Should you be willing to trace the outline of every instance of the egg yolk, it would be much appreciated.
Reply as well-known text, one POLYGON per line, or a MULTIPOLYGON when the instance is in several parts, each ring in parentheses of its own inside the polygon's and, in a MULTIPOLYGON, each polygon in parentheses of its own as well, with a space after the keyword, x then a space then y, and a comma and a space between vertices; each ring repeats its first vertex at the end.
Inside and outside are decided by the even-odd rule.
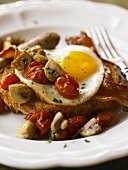
POLYGON ((86 79, 92 75, 97 71, 98 67, 97 63, 93 57, 88 54, 84 52, 78 51, 71 51, 66 55, 58 57, 56 61, 57 61, 66 73, 71 76, 78 81, 81 81, 86 79))

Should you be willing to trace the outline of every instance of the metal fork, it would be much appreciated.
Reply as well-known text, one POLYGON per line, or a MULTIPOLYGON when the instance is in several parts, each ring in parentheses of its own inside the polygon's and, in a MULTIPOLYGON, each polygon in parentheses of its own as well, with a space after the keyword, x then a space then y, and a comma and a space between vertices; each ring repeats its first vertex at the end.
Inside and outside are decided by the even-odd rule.
POLYGON ((127 65, 125 61, 123 59, 118 53, 115 49, 114 46, 111 41, 109 37, 107 32, 103 26, 94 26, 96 27, 91 27, 87 32, 91 37, 98 52, 104 60, 105 59, 106 59, 113 62, 119 66, 124 74, 126 75, 126 73, 128 69, 127 65))

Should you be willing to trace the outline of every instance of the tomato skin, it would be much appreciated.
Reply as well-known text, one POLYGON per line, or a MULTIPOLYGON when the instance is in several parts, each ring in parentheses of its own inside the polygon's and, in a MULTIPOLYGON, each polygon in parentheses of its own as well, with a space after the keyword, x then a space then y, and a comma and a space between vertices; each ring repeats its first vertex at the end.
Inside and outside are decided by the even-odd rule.
POLYGON ((111 123, 113 119, 113 116, 111 112, 109 112, 105 111, 107 112, 102 112, 102 113, 94 117, 98 120, 98 123, 102 126, 100 127, 104 127, 111 123))
POLYGON ((59 93, 61 95, 66 98, 71 99, 76 98, 79 94, 79 85, 71 76, 65 75, 67 76, 61 76, 56 79, 55 83, 55 87, 56 89, 59 93))
POLYGON ((27 67, 25 71, 25 77, 37 83, 44 84, 48 84, 49 82, 46 76, 45 75, 43 68, 44 66, 39 62, 35 61, 31 63, 27 66, 27 67))
POLYGON ((50 132, 50 127, 52 120, 50 119, 46 119, 43 121, 42 121, 39 119, 36 123, 36 125, 40 131, 41 135, 45 135, 48 134, 49 130, 50 132))
POLYGON ((68 136, 68 132, 65 128, 64 130, 60 129, 54 134, 54 140, 58 141, 63 140, 69 139, 68 138, 69 134, 68 136))
POLYGON ((8 90, 8 86, 11 84, 17 83, 21 81, 20 80, 16 75, 15 73, 9 73, 3 80, 1 83, 1 88, 5 90, 8 90))
POLYGON ((50 132, 50 126, 52 121, 52 117, 50 113, 44 110, 42 111, 37 112, 33 113, 30 113, 26 115, 26 120, 29 120, 35 123, 36 123, 37 128, 40 130, 41 135, 45 135, 48 134, 49 130, 50 132))
POLYGON ((4 111, 5 107, 5 104, 1 98, 0 100, 0 113, 4 111))
POLYGON ((48 119, 52 119, 52 117, 50 113, 45 110, 43 110, 38 112, 32 113, 30 113, 26 115, 26 120, 29 120, 35 123, 40 119, 41 120, 48 119))
POLYGON ((88 120, 86 117, 79 115, 78 116, 74 116, 70 118, 68 118, 68 123, 67 130, 70 135, 75 135, 80 128, 82 128, 85 124, 86 122, 87 124, 88 120))

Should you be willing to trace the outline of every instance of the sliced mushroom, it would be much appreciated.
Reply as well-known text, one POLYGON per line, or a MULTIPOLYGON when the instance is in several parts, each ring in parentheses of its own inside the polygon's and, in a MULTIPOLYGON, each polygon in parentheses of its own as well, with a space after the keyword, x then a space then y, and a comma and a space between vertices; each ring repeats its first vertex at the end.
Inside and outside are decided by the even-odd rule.
POLYGON ((33 47, 28 49, 27 51, 33 58, 35 60, 42 63, 43 64, 45 64, 48 60, 45 52, 42 48, 41 46, 37 45, 33 47))
POLYGON ((82 128, 80 134, 85 137, 94 135, 100 132, 101 131, 101 127, 98 123, 96 119, 97 118, 93 118, 85 124, 82 128))
POLYGON ((25 103, 29 101, 32 93, 32 91, 27 85, 23 84, 12 84, 10 85, 9 86, 9 94, 12 100, 17 103, 20 104, 21 104, 25 103))
POLYGON ((22 70, 24 70, 26 66, 32 62, 32 57, 25 51, 22 52, 15 58, 11 64, 12 67, 16 68, 21 71, 22 70))
POLYGON ((33 139, 35 135, 36 129, 37 129, 36 124, 30 121, 31 120, 27 120, 23 122, 18 128, 16 133, 16 137, 18 138, 29 139, 33 139))
POLYGON ((52 59, 50 59, 46 64, 44 68, 44 72, 47 78, 52 82, 54 82, 56 79, 58 77, 65 74, 65 71, 61 68, 59 64, 52 59))
POLYGON ((64 119, 63 119, 60 124, 60 129, 64 130, 68 125, 68 120, 64 119))
POLYGON ((63 114, 61 112, 57 112, 51 124, 51 131, 54 133, 56 133, 59 128, 60 128, 60 124, 63 119, 63 114))

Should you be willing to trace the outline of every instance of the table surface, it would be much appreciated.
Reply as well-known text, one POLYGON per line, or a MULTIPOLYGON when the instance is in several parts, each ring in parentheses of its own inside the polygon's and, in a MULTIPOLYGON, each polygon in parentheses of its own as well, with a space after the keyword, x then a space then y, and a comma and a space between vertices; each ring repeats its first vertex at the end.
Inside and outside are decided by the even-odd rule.
MULTIPOLYGON (((64 170, 128 170, 128 157, 124 157, 126 158, 123 158, 115 160, 100 164, 100 165, 93 166, 89 167, 75 168, 54 168, 49 170, 61 170, 59 169, 64 170)), ((128 9, 128 0, 92 0, 90 1, 99 2, 108 3, 120 6, 124 8, 128 9)), ((0 170, 17 170, 16 168, 12 168, 4 166, 5 165, 0 165, 0 170)), ((9 2, 14 2, 17 0, 0 0, 0 4, 11 3, 9 2)))

